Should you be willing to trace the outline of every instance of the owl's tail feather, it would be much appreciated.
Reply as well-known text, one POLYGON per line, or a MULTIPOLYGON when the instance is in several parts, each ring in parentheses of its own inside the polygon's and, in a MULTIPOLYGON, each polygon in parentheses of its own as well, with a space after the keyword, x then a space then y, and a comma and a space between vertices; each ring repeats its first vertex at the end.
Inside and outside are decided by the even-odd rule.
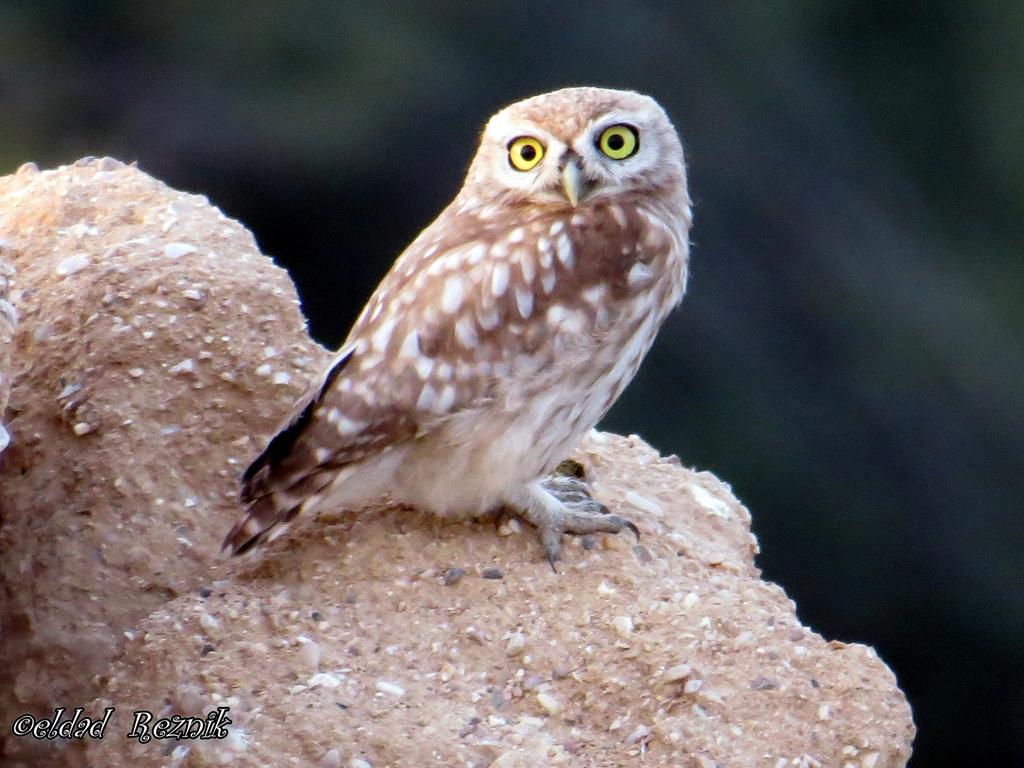
POLYGON ((287 488, 270 492, 249 501, 245 512, 235 524, 224 539, 221 549, 231 555, 240 555, 262 543, 268 543, 286 532, 292 521, 304 510, 314 505, 319 499, 318 493, 332 481, 330 473, 318 472, 304 477, 287 488))

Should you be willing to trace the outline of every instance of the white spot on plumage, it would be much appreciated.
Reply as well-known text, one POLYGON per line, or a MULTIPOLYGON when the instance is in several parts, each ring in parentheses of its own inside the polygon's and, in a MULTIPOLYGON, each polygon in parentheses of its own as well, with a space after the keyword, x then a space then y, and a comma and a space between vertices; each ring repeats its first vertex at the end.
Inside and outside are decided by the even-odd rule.
POLYGON ((541 278, 541 284, 545 294, 550 294, 554 289, 556 282, 556 274, 552 271, 542 273, 541 278))
POLYGON ((581 213, 578 212, 573 214, 570 220, 571 225, 575 227, 581 227, 587 222, 587 218, 581 213))
POLYGON ((336 425, 341 416, 339 409, 335 408, 329 408, 326 414, 326 418, 329 424, 336 425))
POLYGON ((487 247, 482 243, 475 243, 466 253, 466 262, 470 265, 474 265, 480 262, 487 253, 487 247))
POLYGON ((508 287, 510 272, 508 265, 504 262, 500 262, 494 266, 491 277, 491 292, 495 297, 499 297, 503 295, 508 287))
POLYGON ((461 345, 467 349, 471 349, 477 346, 479 339, 473 322, 470 318, 463 316, 456 322, 455 331, 456 337, 461 345))
POLYGON ((360 432, 368 426, 366 422, 355 421, 341 415, 337 421, 336 428, 339 435, 344 436, 354 435, 360 432))
POLYGON ((442 413, 448 412, 454 403, 456 392, 454 386, 449 384, 443 388, 435 404, 435 412, 442 413))
POLYGON ((532 256, 527 250, 520 249, 517 254, 523 280, 527 283, 531 283, 535 276, 536 270, 532 256))
POLYGON ((509 243, 518 243, 522 242, 525 236, 525 230, 521 227, 517 227, 510 231, 507 237, 509 243))
POLYGON ((443 272, 453 272, 459 270, 462 266, 465 259, 463 252, 457 250, 447 254, 443 258, 438 259, 437 264, 441 265, 443 272))
POLYGON ((332 457, 332 452, 330 449, 323 447, 317 447, 315 450, 315 459, 318 464, 322 464, 332 457))
POLYGON ((554 304, 549 307, 546 314, 546 318, 549 325, 556 326, 561 330, 577 333, 583 330, 584 324, 584 319, 582 313, 575 311, 571 311, 560 304, 554 304))
POLYGON ((553 263, 553 249, 550 241, 543 237, 538 239, 537 243, 538 247, 538 260, 542 269, 550 269, 553 263))
POLYGON ((441 303, 441 307, 446 313, 451 314, 457 312, 462 303, 464 292, 464 287, 463 280, 458 276, 452 276, 446 280, 442 294, 441 303))
POLYGON ((491 246, 490 251, 491 255, 496 258, 504 258, 508 253, 508 249, 506 244, 502 241, 498 241, 491 246))
POLYGON ((383 321, 380 326, 374 333, 371 338, 371 344, 374 350, 383 351, 386 347, 389 341, 393 330, 397 322, 396 318, 390 317, 383 321))
POLYGON ((575 259, 572 244, 569 238, 566 234, 561 234, 558 239, 556 246, 559 261, 568 269, 572 269, 575 263, 575 259))
POLYGON ((583 331, 586 325, 583 313, 576 311, 570 311, 562 325, 562 328, 573 333, 579 333, 583 331))
POLYGON ((429 357, 421 356, 417 358, 414 367, 420 379, 425 380, 429 378, 430 374, 434 367, 435 363, 434 359, 429 357))
POLYGON ((420 393, 416 403, 416 409, 423 411, 432 411, 437 400, 437 395, 433 387, 429 384, 425 384, 420 393))
POLYGON ((640 261, 636 261, 630 269, 627 275, 627 282, 632 287, 636 287, 644 285, 650 281, 653 275, 653 271, 650 266, 640 261))
POLYGON ((564 223, 560 220, 555 220, 551 225, 549 229, 549 233, 551 236, 555 236, 559 234, 564 228, 564 223))
POLYGON ((561 323, 567 317, 567 310, 560 304, 552 304, 548 309, 546 313, 546 318, 548 323, 554 325, 561 323))
POLYGON ((399 357, 404 358, 418 358, 420 355, 419 336, 418 331, 414 330, 407 334, 399 350, 399 357))
POLYGON ((442 362, 437 367, 437 378, 442 381, 448 381, 451 379, 452 371, 452 366, 448 363, 442 362))
POLYGON ((595 305, 602 301, 607 291, 607 286, 602 283, 583 290, 581 294, 584 300, 589 303, 595 305))
POLYGON ((517 286, 514 290, 517 306, 519 313, 523 319, 528 319, 532 313, 534 297, 532 291, 527 288, 521 288, 517 286))
POLYGON ((482 329, 488 331, 494 330, 500 323, 501 317, 496 307, 492 307, 478 312, 478 321, 482 329))

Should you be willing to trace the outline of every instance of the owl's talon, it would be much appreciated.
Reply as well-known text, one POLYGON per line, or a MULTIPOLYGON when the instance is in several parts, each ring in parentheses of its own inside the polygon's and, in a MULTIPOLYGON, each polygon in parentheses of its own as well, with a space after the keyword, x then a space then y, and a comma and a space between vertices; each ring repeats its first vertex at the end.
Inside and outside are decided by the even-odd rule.
POLYGON ((543 488, 570 509, 588 514, 607 515, 611 513, 606 506, 592 497, 586 483, 580 478, 576 476, 569 476, 557 474, 549 476, 542 481, 543 488))
POLYGON ((584 512, 573 510, 566 504, 564 513, 551 515, 539 522, 529 514, 523 513, 524 518, 536 526, 538 530, 538 534, 548 560, 554 570, 556 561, 561 560, 561 539, 563 534, 578 535, 587 535, 597 533, 619 533, 625 529, 629 529, 639 541, 639 530, 633 522, 617 514, 584 512))
POLYGON ((624 529, 629 529, 639 541, 639 529, 632 521, 619 515, 610 513, 607 507, 591 497, 585 483, 576 477, 552 476, 535 485, 514 504, 517 512, 526 520, 535 526, 547 559, 556 573, 555 564, 561 557, 561 541, 563 534, 584 535, 599 533, 619 533, 624 529))
POLYGON ((560 534, 552 549, 548 543, 544 543, 545 555, 554 574, 558 574, 558 571, 556 563, 560 558, 560 534))

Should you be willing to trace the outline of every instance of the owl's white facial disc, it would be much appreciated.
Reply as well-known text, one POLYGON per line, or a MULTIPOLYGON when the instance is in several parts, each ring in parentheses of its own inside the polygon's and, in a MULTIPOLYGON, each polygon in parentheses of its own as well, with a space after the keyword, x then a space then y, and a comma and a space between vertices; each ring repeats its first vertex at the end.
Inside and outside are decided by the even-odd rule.
POLYGON ((565 193, 562 170, 568 162, 579 167, 582 185, 578 205, 631 191, 653 191, 685 179, 682 148, 676 133, 662 108, 651 98, 631 92, 591 88, 571 88, 532 98, 508 107, 495 115, 485 129, 478 152, 468 173, 475 189, 490 191, 489 200, 499 199, 510 204, 525 202, 572 206, 565 193), (634 152, 623 158, 612 157, 600 149, 600 137, 605 130, 618 125, 626 126, 636 136, 637 146, 634 152), (544 150, 540 161, 526 169, 516 167, 511 153, 517 139, 535 139, 544 150))

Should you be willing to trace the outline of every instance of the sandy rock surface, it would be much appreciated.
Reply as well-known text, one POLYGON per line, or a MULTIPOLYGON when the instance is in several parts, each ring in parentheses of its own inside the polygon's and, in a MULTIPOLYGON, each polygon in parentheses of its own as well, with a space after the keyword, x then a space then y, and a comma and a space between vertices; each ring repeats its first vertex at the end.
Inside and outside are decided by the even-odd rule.
POLYGON ((685 470, 637 439, 594 433, 577 452, 601 499, 640 523, 641 545, 626 536, 568 542, 559 575, 551 572, 529 527, 490 522, 441 525, 406 509, 377 509, 322 519, 275 543, 265 557, 164 606, 134 628, 125 656, 115 666, 102 703, 131 710, 166 703, 165 711, 199 713, 229 705, 234 729, 227 740, 189 743, 167 762, 152 745, 97 742, 89 756, 105 765, 282 765, 291 757, 300 765, 387 766, 787 766, 903 766, 913 733, 907 705, 888 669, 868 647, 828 642, 799 623, 782 589, 758 579, 748 513, 713 475, 685 470))
POLYGON ((386 506, 303 521, 257 557, 224 562, 215 553, 237 512, 236 478, 324 358, 307 337, 290 281, 257 251, 249 233, 195 196, 183 195, 116 161, 100 160, 42 174, 31 167, 0 181, 0 256, 15 268, 9 298, 20 314, 13 350, 14 381, 7 421, 13 440, 0 459, 0 718, 4 725, 3 765, 185 766, 230 765, 378 768, 385 766, 828 766, 878 768, 905 765, 914 731, 909 708, 889 669, 867 647, 827 641, 800 623, 782 589, 759 578, 749 514, 721 481, 662 457, 639 439, 592 433, 576 453, 597 498, 636 521, 643 534, 566 540, 559 574, 547 566, 532 528, 513 519, 443 524, 413 510, 386 506), (105 739, 62 745, 10 738, 12 715, 57 706, 116 707, 105 739), (223 740, 126 740, 134 712, 202 717, 224 706, 232 722, 223 740))
POLYGON ((2 257, 7 244, 0 239, 0 454, 9 443, 9 434, 6 429, 3 418, 9 397, 11 376, 11 350, 17 319, 17 311, 9 302, 8 297, 10 286, 10 280, 14 273, 14 269, 2 257))
POLYGON ((291 279, 258 250, 251 234, 198 197, 173 190, 139 171, 108 158, 43 172, 30 165, 0 180, 0 258, 13 268, 7 298, 19 316, 13 344, 0 346, 0 364, 10 352, 12 388, 5 423, 11 443, 0 456, 0 710, 2 748, 9 751, 37 746, 9 738, 12 716, 92 700, 124 639, 122 630, 178 594, 192 592, 217 562, 217 545, 237 513, 237 477, 319 366, 324 352, 308 339, 291 279))

